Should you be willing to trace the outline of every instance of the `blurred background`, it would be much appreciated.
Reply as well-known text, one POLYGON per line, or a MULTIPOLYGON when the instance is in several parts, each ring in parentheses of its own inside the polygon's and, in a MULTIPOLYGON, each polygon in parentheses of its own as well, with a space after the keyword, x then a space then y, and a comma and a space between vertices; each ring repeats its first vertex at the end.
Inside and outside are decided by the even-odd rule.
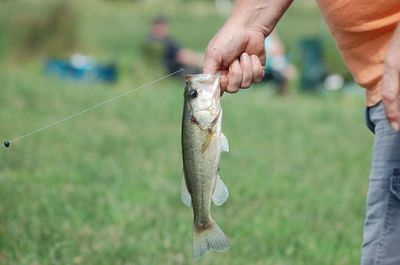
MULTIPOLYGON (((0 149, 0 264, 266 264, 276 265, 325 264, 358 264, 372 139, 363 122, 363 91, 354 84, 342 61, 313 0, 295 1, 266 44, 268 55, 266 81, 236 95, 223 95, 222 104, 224 110, 223 129, 230 142, 231 152, 222 155, 220 173, 230 191, 230 199, 221 207, 212 207, 213 216, 231 240, 232 246, 228 252, 209 254, 199 262, 193 263, 191 256, 192 232, 192 211, 180 202, 180 184, 182 172, 180 133, 184 81, 178 76, 165 80, 86 114, 13 144, 10 149, 0 149)), ((227 18, 234 3, 228 0, 146 0, 0 0, 0 141, 12 139, 158 78, 183 66, 190 72, 199 72, 203 53, 208 42, 227 18)))

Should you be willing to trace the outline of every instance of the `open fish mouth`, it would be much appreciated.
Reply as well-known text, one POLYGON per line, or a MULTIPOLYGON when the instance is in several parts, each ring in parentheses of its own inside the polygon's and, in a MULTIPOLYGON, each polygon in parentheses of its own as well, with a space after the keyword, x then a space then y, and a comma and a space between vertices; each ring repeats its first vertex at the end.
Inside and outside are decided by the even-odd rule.
POLYGON ((185 78, 187 86, 193 89, 197 89, 202 90, 207 93, 210 94, 212 93, 210 104, 199 109, 199 111, 208 111, 213 112, 213 107, 217 105, 217 103, 220 98, 220 91, 219 84, 215 84, 213 83, 217 80, 215 79, 219 80, 220 72, 215 73, 217 74, 192 74, 185 75, 185 78))

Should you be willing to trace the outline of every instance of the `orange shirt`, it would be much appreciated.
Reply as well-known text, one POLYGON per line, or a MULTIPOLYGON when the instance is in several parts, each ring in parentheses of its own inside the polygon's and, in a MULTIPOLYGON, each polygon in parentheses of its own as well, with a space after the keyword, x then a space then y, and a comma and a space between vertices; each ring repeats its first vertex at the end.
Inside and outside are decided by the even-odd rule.
POLYGON ((391 38, 397 25, 400 20, 400 0, 316 0, 319 6, 327 24, 329 29, 336 40, 337 45, 346 64, 356 80, 362 87, 366 88, 366 102, 367 106, 373 106, 381 100, 381 88, 383 69, 383 65, 391 38))

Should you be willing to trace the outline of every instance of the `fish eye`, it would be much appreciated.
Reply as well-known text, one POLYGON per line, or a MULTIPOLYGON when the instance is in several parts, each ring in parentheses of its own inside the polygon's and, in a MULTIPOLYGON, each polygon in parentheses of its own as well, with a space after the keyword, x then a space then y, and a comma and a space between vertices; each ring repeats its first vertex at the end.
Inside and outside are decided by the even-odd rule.
POLYGON ((196 98, 198 94, 197 90, 195 89, 191 89, 193 90, 190 90, 188 94, 190 96, 188 97, 195 98, 196 98))

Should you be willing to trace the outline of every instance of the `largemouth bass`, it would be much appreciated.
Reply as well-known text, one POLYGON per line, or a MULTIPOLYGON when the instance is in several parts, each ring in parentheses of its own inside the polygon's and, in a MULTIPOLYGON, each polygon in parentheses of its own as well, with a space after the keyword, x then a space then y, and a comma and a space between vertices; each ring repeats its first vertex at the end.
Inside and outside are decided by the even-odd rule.
POLYGON ((182 127, 182 147, 184 175, 182 179, 182 184, 181 197, 184 204, 188 206, 192 205, 194 218, 193 229, 193 258, 197 259, 205 255, 208 250, 221 251, 227 250, 230 244, 227 237, 212 218, 210 214, 211 200, 217 205, 222 205, 227 199, 229 194, 227 188, 218 175, 220 158, 220 152, 229 150, 228 141, 221 131, 222 110, 220 103, 220 74, 211 75, 199 74, 199 75, 186 75, 186 85, 184 93, 184 105, 182 127))

